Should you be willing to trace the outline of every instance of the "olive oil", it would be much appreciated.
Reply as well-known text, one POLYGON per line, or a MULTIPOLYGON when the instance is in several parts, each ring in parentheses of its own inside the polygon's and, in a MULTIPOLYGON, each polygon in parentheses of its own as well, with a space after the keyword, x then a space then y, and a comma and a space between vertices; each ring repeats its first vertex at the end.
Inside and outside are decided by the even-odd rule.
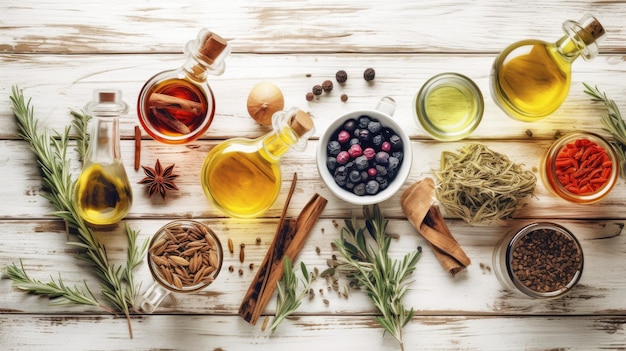
POLYGON ((122 164, 118 162, 103 166, 102 164, 96 163, 86 166, 77 181, 75 190, 76 194, 76 209, 78 213, 83 219, 92 224, 99 225, 105 225, 115 223, 119 221, 127 214, 130 209, 132 201, 132 192, 129 183, 124 180, 126 176, 125 171, 122 164))
POLYGON ((567 21, 562 25, 566 34, 554 43, 550 43, 539 40, 524 40, 513 44, 500 53, 494 62, 491 74, 491 90, 495 101, 509 116, 524 121, 537 121, 555 112, 562 104, 568 96, 571 82, 571 63, 582 55, 585 60, 593 59, 598 52, 598 41, 606 35, 604 29, 597 19, 590 15, 586 15, 579 22, 567 21))
POLYGON ((282 183, 281 171, 279 162, 282 155, 292 147, 306 142, 307 138, 314 130, 313 122, 309 114, 297 109, 292 109, 286 112, 280 111, 273 115, 275 130, 257 139, 233 138, 220 143, 210 151, 204 162, 201 174, 201 181, 204 192, 215 206, 230 216, 244 218, 256 217, 267 211, 277 199, 282 183))
POLYGON ((132 204, 132 193, 130 184, 123 165, 120 148, 119 117, 128 112, 128 105, 121 100, 121 90, 96 90, 92 101, 85 106, 86 112, 93 117, 91 121, 92 126, 89 138, 89 148, 79 177, 74 190, 74 204, 77 212, 86 222, 96 225, 109 225, 119 222, 129 211, 132 204))

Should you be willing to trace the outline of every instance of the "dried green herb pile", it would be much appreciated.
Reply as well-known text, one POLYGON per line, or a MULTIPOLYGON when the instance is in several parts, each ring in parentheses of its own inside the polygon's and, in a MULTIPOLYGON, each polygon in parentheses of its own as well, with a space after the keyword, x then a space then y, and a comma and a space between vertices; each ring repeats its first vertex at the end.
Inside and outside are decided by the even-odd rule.
POLYGON ((441 170, 434 172, 437 179, 436 196, 449 214, 459 217, 471 224, 488 223, 510 218, 513 213, 521 207, 526 199, 532 195, 536 182, 536 177, 533 172, 523 169, 521 165, 514 163, 506 156, 492 150, 481 144, 468 144, 455 152, 443 152, 441 158, 441 170))

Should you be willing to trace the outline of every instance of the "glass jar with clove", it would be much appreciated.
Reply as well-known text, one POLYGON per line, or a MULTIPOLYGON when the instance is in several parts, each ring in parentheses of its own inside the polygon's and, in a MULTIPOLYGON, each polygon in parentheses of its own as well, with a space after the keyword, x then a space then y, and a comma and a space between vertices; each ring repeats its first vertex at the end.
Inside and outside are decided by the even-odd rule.
POLYGON ((494 271, 498 280, 508 290, 522 296, 538 299, 548 299, 561 297, 570 291, 580 280, 583 270, 583 253, 580 243, 569 230, 558 224, 546 222, 538 222, 526 225, 520 229, 508 232, 496 245, 493 255, 493 261, 494 271))

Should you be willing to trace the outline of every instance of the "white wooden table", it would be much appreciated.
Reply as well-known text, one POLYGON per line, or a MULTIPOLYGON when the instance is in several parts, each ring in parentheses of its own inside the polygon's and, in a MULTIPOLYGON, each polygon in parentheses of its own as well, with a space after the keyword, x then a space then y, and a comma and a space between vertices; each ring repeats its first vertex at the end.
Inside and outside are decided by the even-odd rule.
MULTIPOLYGON (((325 281, 315 281, 314 290, 325 289, 326 305, 319 293, 273 334, 245 322, 236 312, 255 272, 248 268, 249 262, 259 266, 271 242, 288 188, 287 180, 276 203, 264 217, 245 221, 225 217, 205 199, 199 181, 200 167, 208 151, 220 141, 234 136, 257 137, 268 131, 248 117, 245 104, 248 91, 257 82, 267 79, 282 87, 288 107, 298 106, 313 113, 317 131, 304 154, 291 149, 282 160, 284 176, 298 172, 299 181, 287 215, 294 217, 316 191, 329 201, 298 259, 322 271, 340 230, 335 226, 360 208, 335 198, 321 182, 314 161, 317 139, 335 117, 355 109, 372 107, 386 94, 398 101, 395 117, 410 135, 414 154, 413 169, 403 189, 436 170, 442 150, 455 150, 468 142, 479 141, 529 167, 537 167, 541 155, 559 131, 588 130, 603 133, 600 118, 606 110, 583 93, 582 81, 601 87, 626 112, 626 1, 618 1, 395 1, 228 1, 216 3, 196 0, 168 1, 81 1, 25 0, 0 4, 0 263, 1 268, 20 261, 34 277, 44 280, 61 275, 67 284, 88 284, 99 291, 93 272, 74 256, 76 250, 66 244, 65 226, 51 215, 52 208, 41 195, 41 182, 33 154, 18 136, 9 103, 11 85, 19 85, 31 99, 42 127, 60 130, 70 122, 68 108, 82 108, 96 88, 120 88, 132 112, 121 121, 122 153, 135 196, 131 212, 123 222, 141 231, 142 241, 171 219, 193 218, 211 225, 222 239, 247 244, 245 264, 226 251, 224 267, 216 282, 203 292, 167 299, 154 315, 132 314, 134 338, 130 339, 125 319, 94 308, 49 305, 48 300, 16 290, 7 279, 0 280, 0 350, 126 350, 153 349, 254 350, 399 349, 392 337, 385 335, 374 319, 376 312, 363 292, 353 290, 347 299, 327 290, 325 281), (155 73, 183 64, 182 47, 204 26, 225 37, 233 47, 224 75, 210 78, 218 105, 214 122, 202 139, 186 145, 167 146, 143 135, 141 164, 152 166, 157 158, 164 164, 175 163, 180 191, 169 194, 166 201, 147 197, 144 187, 137 184, 144 172, 133 170, 133 127, 138 124, 135 101, 144 82, 155 73), (571 93, 562 107, 549 118, 533 124, 512 120, 496 107, 490 95, 488 77, 495 55, 509 44, 524 37, 554 41, 562 35, 561 23, 589 12, 595 14, 607 29, 607 39, 601 43, 601 53, 593 62, 575 61, 571 93), (446 70, 467 75, 478 84, 485 98, 484 120, 467 141, 445 143, 433 141, 419 127, 412 114, 411 100, 427 78, 446 70), (339 68, 348 71, 349 83, 310 103, 304 97, 313 85, 333 77, 339 68), (376 69, 374 84, 368 84, 360 77, 367 66, 376 69), (347 103, 340 102, 341 93, 350 95, 347 103)), ((394 256, 420 245, 425 247, 405 302, 417 312, 405 329, 406 350, 581 350, 626 348, 626 276, 624 272, 626 245, 622 231, 626 218, 626 185, 622 180, 602 203, 591 206, 571 205, 550 195, 539 180, 534 196, 515 219, 501 225, 470 226, 458 219, 447 217, 447 223, 474 263, 454 278, 443 270, 426 244, 402 214, 398 195, 380 205, 391 222, 388 230, 401 236, 391 244, 394 256), (578 286, 566 298, 545 302, 516 297, 502 289, 491 269, 491 252, 498 238, 511 227, 543 218, 569 227, 582 242, 585 258, 584 274, 578 286)), ((121 226, 101 236, 114 260, 124 260, 125 240, 121 226)), ((136 272, 145 290, 152 281, 145 263, 136 272)), ((263 314, 274 314, 274 299, 263 314)))

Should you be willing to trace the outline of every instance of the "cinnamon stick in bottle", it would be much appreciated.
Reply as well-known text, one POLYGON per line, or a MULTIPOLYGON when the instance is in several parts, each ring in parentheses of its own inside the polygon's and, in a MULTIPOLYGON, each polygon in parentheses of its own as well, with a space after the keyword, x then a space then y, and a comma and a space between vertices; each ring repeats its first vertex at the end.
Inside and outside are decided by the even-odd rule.
POLYGON ((438 206, 433 205, 434 200, 434 181, 429 177, 415 183, 405 190, 401 197, 402 207, 404 212, 408 219, 418 231, 428 242, 438 260, 444 268, 454 276, 470 264, 470 260, 453 236, 446 224, 443 216, 438 206))

